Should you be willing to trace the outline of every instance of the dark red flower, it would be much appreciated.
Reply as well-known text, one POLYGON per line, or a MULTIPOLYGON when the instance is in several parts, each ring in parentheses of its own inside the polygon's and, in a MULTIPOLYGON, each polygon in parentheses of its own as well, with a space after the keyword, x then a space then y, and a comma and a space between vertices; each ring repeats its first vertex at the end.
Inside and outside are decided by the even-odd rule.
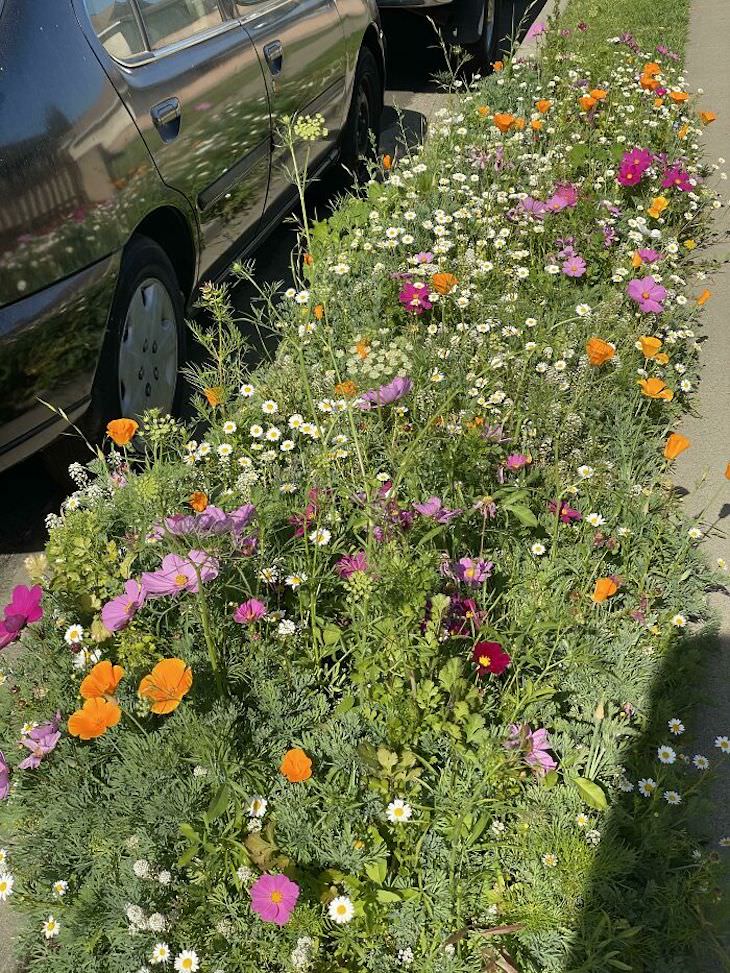
POLYGON ((481 641, 475 644, 472 655, 472 660, 476 666, 478 676, 484 676, 490 673, 498 675, 504 672, 510 664, 512 658, 503 649, 499 642, 481 641))

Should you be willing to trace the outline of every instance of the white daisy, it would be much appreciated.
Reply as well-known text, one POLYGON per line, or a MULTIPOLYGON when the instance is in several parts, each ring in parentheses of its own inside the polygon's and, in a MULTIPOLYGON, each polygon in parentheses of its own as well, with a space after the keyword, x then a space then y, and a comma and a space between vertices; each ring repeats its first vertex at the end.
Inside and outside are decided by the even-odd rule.
POLYGON ((153 949, 152 954, 150 958, 150 962, 155 965, 168 962, 171 954, 169 946, 166 943, 162 942, 156 944, 153 949))
POLYGON ((545 866, 549 868, 553 868, 557 866, 558 862, 557 856, 553 853, 545 853, 542 857, 542 861, 545 866))
POLYGON ((643 797, 648 798, 652 796, 657 787, 657 782, 650 778, 638 780, 638 788, 639 792, 643 797))
POLYGON ((180 973, 194 973, 199 970, 200 964, 197 954, 194 950, 184 950, 175 958, 174 965, 174 969, 180 973))
POLYGON ((75 623, 68 627, 64 635, 64 641, 69 645, 82 644, 84 637, 84 629, 80 624, 75 623))
POLYGON ((46 939, 51 939, 58 936, 60 932, 60 923, 50 914, 47 919, 42 924, 42 930, 46 939))
POLYGON ((682 799, 679 793, 673 790, 668 790, 663 793, 663 797, 666 802, 671 805, 677 805, 681 803, 682 799))
POLYGON ((708 758, 699 754, 695 754, 692 760, 693 765, 699 770, 704 770, 708 769, 710 765, 708 758))
POLYGON ((576 821, 577 825, 581 828, 585 828, 589 823, 589 818, 585 813, 581 812, 576 817, 576 821))
POLYGON ((279 408, 277 403, 272 400, 267 400, 262 403, 262 412, 267 415, 272 415, 277 413, 279 408))
POLYGON ((329 918, 337 924, 345 924, 350 922, 354 916, 355 911, 353 903, 349 897, 345 896, 338 896, 329 903, 328 910, 329 918))
POLYGON ((223 431, 226 435, 230 435, 236 432, 237 428, 237 424, 231 420, 227 420, 223 425, 223 431))
POLYGON ((299 573, 287 575, 285 579, 285 583, 294 590, 298 589, 307 579, 307 575, 303 572, 299 572, 299 573))
POLYGON ((52 892, 54 896, 58 897, 62 897, 65 895, 68 888, 68 882, 64 880, 58 880, 52 884, 52 892))
POLYGON ((730 739, 726 736, 719 736, 715 739, 714 746, 719 749, 724 753, 730 754, 730 739))
POLYGON ((252 397, 255 393, 255 388, 252 384, 246 383, 241 386, 239 391, 241 396, 248 398, 252 397))
POLYGON ((605 524, 605 518, 598 513, 593 512, 586 515, 585 519, 591 526, 595 527, 599 527, 605 524))
POLYGON ((265 815, 267 808, 267 801, 263 796, 255 795, 252 798, 249 804, 248 811, 249 815, 253 817, 260 818, 265 815))
POLYGON ((657 755, 661 763, 666 764, 673 764, 676 760, 676 753, 670 746, 663 745, 658 748, 657 755))
POLYGON ((676 627, 682 628, 687 625, 687 618, 683 614, 679 613, 673 616, 671 620, 671 624, 676 627))
POLYGON ((12 894, 14 883, 14 877, 9 873, 5 872, 0 874, 0 902, 3 902, 7 900, 8 896, 12 894))
POLYGON ((595 470, 591 466, 587 465, 581 465, 577 470, 578 476, 582 479, 589 479, 594 476, 595 470))
POLYGON ((317 546, 326 546, 329 542, 331 538, 331 532, 324 528, 319 528, 309 533, 309 540, 317 546))
POLYGON ((396 799, 388 805, 386 812, 387 819, 393 823, 404 823, 411 819, 412 815, 412 808, 403 799, 396 799))
POLYGON ((680 735, 685 732, 685 727, 683 723, 677 718, 673 718, 668 721, 668 727, 670 731, 673 735, 680 735))
POLYGON ((537 556, 541 556, 546 553, 546 549, 545 545, 539 542, 537 542, 532 544, 530 549, 533 555, 537 556))

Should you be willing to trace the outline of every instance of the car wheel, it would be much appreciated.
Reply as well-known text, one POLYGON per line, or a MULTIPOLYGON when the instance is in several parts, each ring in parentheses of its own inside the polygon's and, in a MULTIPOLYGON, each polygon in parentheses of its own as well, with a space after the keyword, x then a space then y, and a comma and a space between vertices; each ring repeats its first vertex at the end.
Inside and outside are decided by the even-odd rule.
POLYGON ((178 280, 171 262, 162 248, 149 238, 140 236, 132 239, 125 249, 109 319, 107 335, 94 386, 91 414, 98 430, 110 419, 116 417, 139 418, 147 409, 156 408, 173 415, 179 408, 182 386, 178 370, 184 358, 185 338, 184 303, 178 280))
POLYGON ((482 73, 486 73, 497 58, 502 39, 499 35, 500 21, 498 14, 498 0, 484 0, 483 9, 481 16, 480 33, 479 39, 473 44, 468 45, 468 50, 475 68, 482 73))
POLYGON ((351 105, 342 139, 340 156, 342 165, 355 174, 359 180, 367 177, 366 160, 373 159, 377 152, 383 103, 383 84, 380 70, 372 51, 364 46, 360 52, 356 68, 351 105))

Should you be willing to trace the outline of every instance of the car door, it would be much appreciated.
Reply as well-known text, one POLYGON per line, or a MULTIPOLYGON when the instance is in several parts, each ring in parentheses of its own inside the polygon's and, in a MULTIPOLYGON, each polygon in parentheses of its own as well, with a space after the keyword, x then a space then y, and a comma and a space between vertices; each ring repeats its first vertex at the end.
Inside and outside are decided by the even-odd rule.
MULTIPOLYGON (((237 18, 226 19, 217 0, 135 0, 135 17, 145 40, 146 53, 126 59, 107 44, 106 69, 141 133, 165 183, 183 193, 197 211, 201 232, 200 276, 215 276, 242 246, 241 238, 256 236, 266 199, 271 155, 271 128, 268 91, 256 48, 237 18)), ((94 21, 93 9, 110 7, 109 0, 85 0, 94 21)))
POLYGON ((335 0, 235 0, 241 22, 257 48, 269 90, 273 137, 273 151, 267 209, 269 219, 292 198, 290 180, 284 168, 291 163, 277 133, 283 116, 322 113, 328 133, 325 138, 304 144, 300 148, 299 163, 304 162, 304 152, 308 153, 310 174, 328 154, 333 154, 347 114, 346 94, 347 50, 345 32, 335 0))

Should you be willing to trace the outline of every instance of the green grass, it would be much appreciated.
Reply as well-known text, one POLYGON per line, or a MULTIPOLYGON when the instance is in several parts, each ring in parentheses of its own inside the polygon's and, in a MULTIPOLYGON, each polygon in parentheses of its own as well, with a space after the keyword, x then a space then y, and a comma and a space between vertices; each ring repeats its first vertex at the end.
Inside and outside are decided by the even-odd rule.
POLYGON ((588 27, 586 40, 594 40, 597 57, 606 38, 629 33, 633 35, 643 50, 652 51, 660 44, 681 55, 685 48, 689 18, 689 0, 667 0, 663 3, 658 3, 654 0, 568 0, 567 5, 562 4, 561 26, 575 29, 578 23, 586 23, 588 27))

